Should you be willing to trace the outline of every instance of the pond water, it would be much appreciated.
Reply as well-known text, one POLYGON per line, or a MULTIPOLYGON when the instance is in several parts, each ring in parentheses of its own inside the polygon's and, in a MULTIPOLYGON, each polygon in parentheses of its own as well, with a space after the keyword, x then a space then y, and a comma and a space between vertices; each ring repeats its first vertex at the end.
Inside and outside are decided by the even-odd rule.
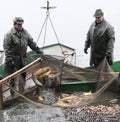
MULTIPOLYGON (((65 114, 64 109, 59 107, 45 106, 41 108, 38 107, 23 100, 23 101, 18 102, 15 104, 9 107, 7 107, 3 110, 0 111, 0 122, 31 122, 66 122, 67 120, 67 116, 65 114)), ((120 103, 120 95, 119 93, 115 93, 108 91, 106 91, 100 95, 90 106, 96 106, 100 105, 111 106, 119 105, 120 103)), ((72 120, 70 121, 72 122, 72 120)))

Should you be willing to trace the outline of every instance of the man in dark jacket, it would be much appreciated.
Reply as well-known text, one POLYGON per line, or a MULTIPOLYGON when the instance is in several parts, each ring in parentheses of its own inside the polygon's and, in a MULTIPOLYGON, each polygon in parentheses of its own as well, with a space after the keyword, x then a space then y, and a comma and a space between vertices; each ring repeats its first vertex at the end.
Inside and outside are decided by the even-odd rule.
MULTIPOLYGON (((39 47, 37 46, 35 42, 33 42, 33 38, 31 36, 28 32, 28 31, 24 29, 22 25, 23 25, 24 21, 21 17, 15 17, 15 20, 14 18, 13 23, 14 27, 5 35, 4 39, 4 43, 3 45, 5 53, 5 65, 4 69, 7 74, 9 75, 25 66, 27 62, 26 63, 27 59, 27 47, 29 46, 30 48, 38 53, 43 54, 43 53, 39 47)), ((21 77, 22 80, 19 85, 19 91, 23 93, 24 92, 24 88, 25 82, 26 73, 23 73, 21 77)), ((15 86, 15 82, 13 78, 11 81, 10 79, 10 86, 13 87, 15 86)), ((14 92, 11 90, 10 89, 11 96, 14 96, 14 92)))
POLYGON ((103 15, 104 15, 103 11, 101 9, 97 9, 95 12, 94 16, 95 18, 95 22, 93 22, 89 29, 88 33, 87 34, 87 38, 86 38, 84 51, 87 55, 88 51, 87 53, 88 48, 91 48, 91 54, 90 61, 90 65, 93 66, 97 67, 101 62, 104 58, 106 56, 108 62, 111 66, 113 63, 113 51, 115 39, 114 30, 114 28, 105 20, 103 15))

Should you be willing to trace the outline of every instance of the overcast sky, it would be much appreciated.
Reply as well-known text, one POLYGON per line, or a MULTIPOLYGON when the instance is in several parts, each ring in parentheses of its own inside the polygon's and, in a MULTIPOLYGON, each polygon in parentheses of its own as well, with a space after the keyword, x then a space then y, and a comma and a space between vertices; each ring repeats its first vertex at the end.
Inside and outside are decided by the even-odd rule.
MULTIPOLYGON (((120 2, 119 0, 113 1, 115 0, 49 0, 50 4, 50 6, 56 6, 56 9, 50 10, 50 16, 55 29, 59 39, 60 43, 67 45, 76 49, 78 54, 79 53, 85 55, 83 52, 84 44, 86 38, 86 34, 88 30, 89 27, 94 20, 93 13, 94 15, 95 10, 100 8, 103 10, 105 19, 114 26, 115 30, 116 37, 115 48, 115 53, 117 52, 118 54, 118 49, 120 45, 120 2)), ((1 0, 0 3, 0 40, 1 46, 0 44, 0 49, 3 49, 3 39, 6 32, 8 32, 13 25, 13 21, 12 23, 14 17, 19 16, 23 18, 25 22, 23 26, 24 26, 25 30, 26 28, 32 36, 35 42, 37 39, 46 16, 46 10, 41 9, 40 7, 45 6, 46 6, 47 0, 1 0)), ((51 27, 52 26, 48 26, 48 29, 46 38, 45 45, 56 43, 58 42, 51 27)), ((42 34, 38 44, 40 47, 43 46, 43 39, 42 34)), ((47 24, 50 25, 49 23, 47 24)))

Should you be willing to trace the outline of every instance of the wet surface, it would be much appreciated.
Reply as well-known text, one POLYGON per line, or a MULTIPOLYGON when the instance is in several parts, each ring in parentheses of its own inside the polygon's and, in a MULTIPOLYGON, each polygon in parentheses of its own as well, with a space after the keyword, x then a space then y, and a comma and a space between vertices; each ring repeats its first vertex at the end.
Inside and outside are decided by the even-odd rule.
POLYGON ((120 93, 118 92, 106 91, 102 93, 91 105, 97 106, 98 105, 112 106, 116 105, 120 105, 120 93))
POLYGON ((40 108, 23 100, 24 101, 20 101, 20 103, 15 104, 9 107, 6 107, 5 110, 1 110, 0 113, 0 122, 40 122, 120 122, 120 94, 106 91, 100 96, 97 99, 94 103, 89 106, 82 106, 74 108, 64 108, 48 106, 45 105, 44 107, 40 108))
POLYGON ((5 110, 1 111, 0 112, 0 122, 29 122, 27 121, 32 122, 64 122, 65 120, 64 114, 63 113, 61 109, 62 108, 51 107, 47 107, 47 106, 43 108, 38 108, 35 106, 31 105, 28 103, 24 103, 20 104, 10 109, 5 110))
POLYGON ((40 102, 47 105, 51 105, 57 101, 57 98, 54 93, 54 90, 50 89, 44 89, 40 92, 39 96, 43 96, 42 97, 43 100, 40 102))

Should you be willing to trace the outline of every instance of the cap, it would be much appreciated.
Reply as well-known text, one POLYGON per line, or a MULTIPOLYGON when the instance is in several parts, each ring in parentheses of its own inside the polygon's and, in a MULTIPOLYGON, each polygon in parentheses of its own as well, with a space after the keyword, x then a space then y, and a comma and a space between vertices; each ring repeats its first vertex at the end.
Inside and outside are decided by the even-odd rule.
POLYGON ((94 17, 99 17, 103 16, 104 13, 103 12, 101 9, 97 9, 95 12, 94 17))
POLYGON ((20 17, 15 17, 13 21, 14 24, 23 24, 24 22, 24 20, 20 17))

